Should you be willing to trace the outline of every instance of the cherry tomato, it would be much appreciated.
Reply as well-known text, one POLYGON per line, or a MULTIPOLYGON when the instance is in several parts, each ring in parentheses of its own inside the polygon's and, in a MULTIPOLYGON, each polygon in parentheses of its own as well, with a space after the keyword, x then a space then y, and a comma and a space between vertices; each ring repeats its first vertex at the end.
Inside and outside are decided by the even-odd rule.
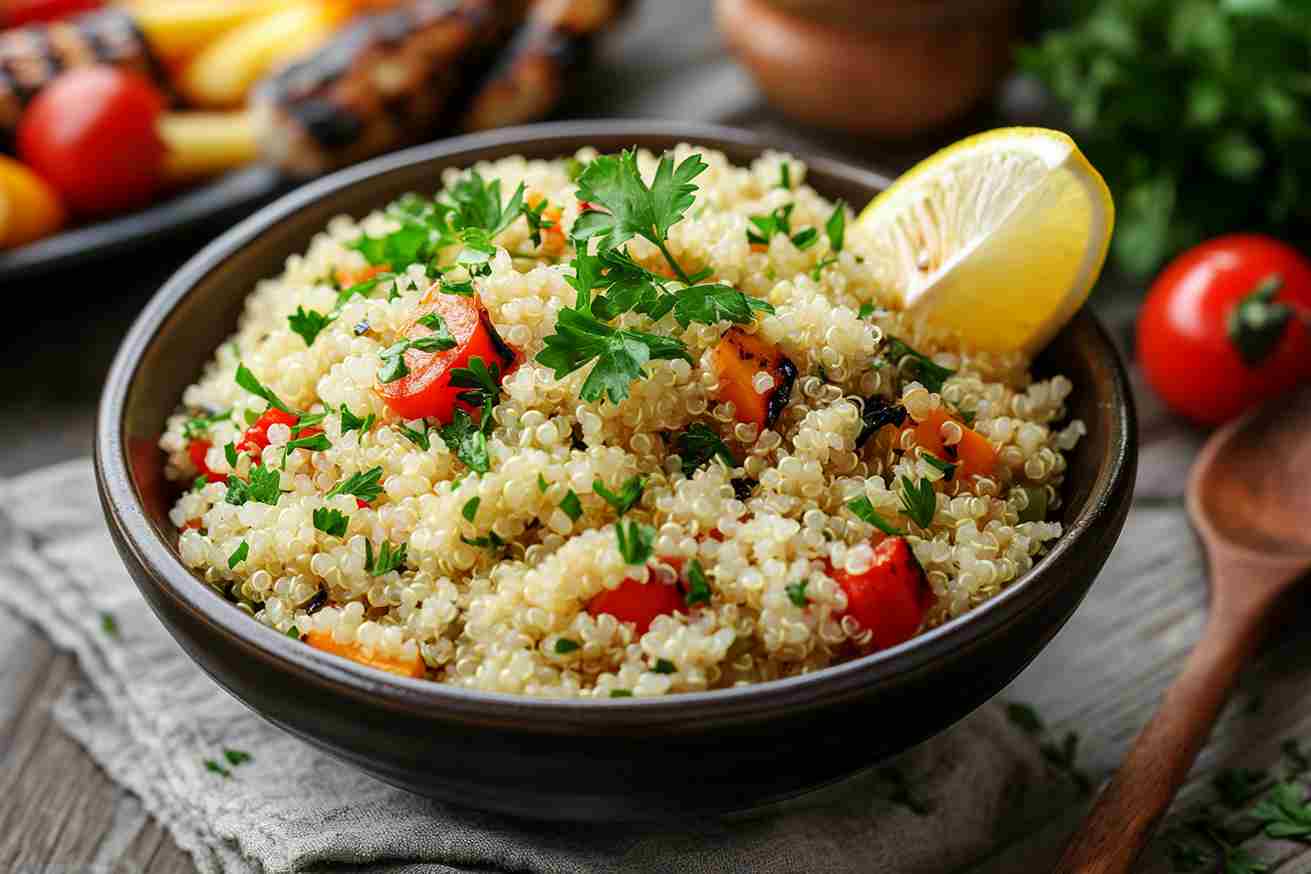
POLYGON ((630 578, 623 581, 616 589, 603 591, 592 598, 587 604, 586 609, 593 617, 608 613, 622 622, 634 622, 638 635, 645 634, 651 623, 657 616, 686 611, 685 599, 678 587, 653 580, 644 583, 630 578))
POLYGON ((504 375, 514 363, 514 353, 498 335, 478 298, 449 294, 441 291, 437 284, 421 300, 415 319, 402 333, 408 339, 415 339, 432 333, 432 329, 420 323, 420 319, 434 313, 440 316, 456 344, 453 348, 433 352, 411 349, 403 354, 408 373, 398 379, 377 385, 376 390, 391 409, 404 419, 435 418, 443 424, 450 424, 457 406, 472 412, 473 407, 457 397, 470 389, 451 385, 452 370, 468 367, 472 357, 480 357, 489 369, 496 364, 504 375))
POLYGON ((242 440, 237 446, 237 450, 248 452, 256 456, 269 445, 268 431, 269 427, 275 424, 282 424, 293 428, 299 420, 299 416, 273 408, 268 408, 245 432, 242 440))
POLYGON ((208 482, 226 482, 226 475, 215 472, 208 467, 205 460, 208 452, 212 444, 207 440, 196 439, 189 442, 187 449, 190 458, 200 475, 204 476, 208 482))
POLYGON ((21 158, 59 192, 66 205, 73 211, 87 216, 126 210, 148 204, 161 182, 165 147, 155 128, 166 99, 144 76, 104 65, 70 69, 41 90, 20 119, 16 143, 21 158))
POLYGON ((0 17, 4 27, 17 27, 35 23, 55 21, 98 9, 103 6, 103 0, 8 0, 0 17))
POLYGON ((1171 409, 1199 423, 1218 425, 1311 377, 1311 334, 1305 320, 1311 317, 1311 264, 1291 247, 1271 238, 1258 235, 1232 235, 1213 239, 1179 256, 1155 279, 1138 318, 1137 355, 1148 383, 1171 409))
POLYGON ((871 632, 871 647, 876 650, 888 648, 911 638, 921 627, 926 613, 936 601, 924 572, 905 537, 889 537, 875 547, 873 565, 862 574, 850 574, 841 569, 830 568, 829 574, 841 587, 847 596, 848 604, 845 614, 853 617, 865 629, 871 632))

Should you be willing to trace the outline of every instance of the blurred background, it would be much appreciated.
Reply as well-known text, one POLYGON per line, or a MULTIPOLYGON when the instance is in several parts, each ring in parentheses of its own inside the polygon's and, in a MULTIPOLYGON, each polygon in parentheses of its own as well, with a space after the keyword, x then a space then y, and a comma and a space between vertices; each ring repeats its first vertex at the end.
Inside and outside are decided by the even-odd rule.
MULTIPOLYGON (((1070 130, 1114 191, 1119 213, 1110 269, 1092 300, 1130 348, 1134 313, 1154 276, 1169 259, 1214 235, 1261 231, 1300 246, 1306 242, 1311 183, 1311 11, 1287 0, 718 0, 0 0, 0 285, 17 311, 0 397, 0 412, 15 423, 0 464, 3 476, 89 452, 95 401, 115 347, 141 305, 177 267, 233 222, 305 180, 394 149, 457 134, 550 118, 659 117, 747 126, 806 151, 832 154, 894 176, 942 145, 975 131, 1010 124, 1038 124, 1070 130)), ((1291 355, 1311 359, 1304 341, 1291 355)))

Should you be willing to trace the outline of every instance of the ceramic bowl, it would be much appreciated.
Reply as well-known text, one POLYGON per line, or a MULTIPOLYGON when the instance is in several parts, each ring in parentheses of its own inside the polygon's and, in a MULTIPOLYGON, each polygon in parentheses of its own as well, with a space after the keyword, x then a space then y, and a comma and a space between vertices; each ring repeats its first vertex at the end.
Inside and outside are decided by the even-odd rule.
MULTIPOLYGON (((442 170, 517 154, 545 158, 567 155, 588 144, 606 152, 633 145, 660 151, 688 141, 722 151, 740 164, 782 144, 730 129, 673 123, 624 121, 546 124, 452 139, 374 160, 298 189, 235 226, 180 269, 150 302, 123 342, 105 387, 96 432, 97 485, 117 548, 150 606, 191 657, 223 687, 271 722, 384 781, 445 801, 532 817, 574 820, 644 820, 735 812, 786 799, 841 778, 942 731, 995 695, 1042 649, 1079 604, 1111 550, 1128 511, 1136 461, 1134 414, 1123 367, 1103 330, 1089 313, 1079 314, 1035 363, 1038 373, 1064 372, 1075 384, 1070 413, 1087 423, 1088 433, 1071 455, 1062 511, 1065 532, 1025 578, 969 614, 891 649, 804 676, 728 690, 647 699, 551 700, 480 692, 392 676, 308 647, 260 624, 202 584, 180 561, 168 512, 177 494, 156 445, 163 424, 215 348, 233 331, 244 300, 258 279, 274 275, 336 214, 362 216, 408 191, 435 191, 442 170)), ((808 183, 829 197, 864 204, 887 183, 878 174, 795 151, 809 162, 808 183)))

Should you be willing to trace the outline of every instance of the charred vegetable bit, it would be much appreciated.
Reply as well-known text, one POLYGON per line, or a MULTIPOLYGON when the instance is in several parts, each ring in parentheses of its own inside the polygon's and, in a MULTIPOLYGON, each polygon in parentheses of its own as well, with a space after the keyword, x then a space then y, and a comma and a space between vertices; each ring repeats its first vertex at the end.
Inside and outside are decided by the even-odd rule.
POLYGON ((762 429, 771 426, 788 403, 797 374, 795 366, 778 349, 761 338, 737 328, 729 328, 712 352, 712 366, 718 378, 720 399, 734 403, 736 419, 741 422, 753 423, 762 429), (757 376, 762 373, 768 376, 768 387, 757 387, 757 376))
POLYGON ((740 477, 730 480, 736 499, 740 501, 746 501, 753 493, 755 488, 758 484, 757 480, 750 478, 740 477))
POLYGON ((862 427, 856 441, 857 448, 861 448, 876 434, 883 428, 889 425, 900 428, 907 418, 906 408, 899 404, 892 404, 880 397, 873 397, 866 401, 862 410, 862 427))

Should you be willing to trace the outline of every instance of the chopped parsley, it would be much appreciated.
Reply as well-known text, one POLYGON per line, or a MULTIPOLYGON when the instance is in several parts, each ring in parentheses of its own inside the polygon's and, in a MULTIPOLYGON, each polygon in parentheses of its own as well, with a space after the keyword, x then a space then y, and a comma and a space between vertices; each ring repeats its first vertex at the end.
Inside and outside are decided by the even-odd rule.
POLYGON ((225 459, 230 467, 235 470, 238 463, 238 454, 234 443, 230 442, 224 445, 224 451, 225 459))
POLYGON ((874 508, 868 497, 862 495, 846 503, 847 508, 856 516, 885 534, 891 536, 900 536, 907 533, 890 523, 879 514, 874 508))
POLYGON ((643 477, 635 475, 624 482, 617 493, 610 491, 600 479, 593 480, 593 490, 617 511, 617 515, 622 516, 641 500, 645 486, 645 481, 643 477))
POLYGON ((713 458, 718 458, 730 470, 737 467, 737 461, 727 446, 714 430, 701 423, 692 423, 676 440, 676 450, 680 458, 684 475, 690 478, 696 470, 705 465, 713 458))
POLYGON ((612 689, 609 693, 609 698, 626 698, 633 697, 632 691, 624 689, 612 689))
POLYGON ((207 771, 218 774, 225 778, 230 778, 232 773, 218 762, 212 759, 204 759, 203 764, 207 771))
MULTIPOLYGON (((446 446, 470 469, 479 473, 487 473, 491 470, 487 444, 487 436, 464 409, 456 409, 451 423, 440 428, 439 433, 446 446)), ((489 415, 482 418, 490 419, 489 415)))
POLYGON ((382 350, 379 354, 381 365, 377 374, 379 382, 386 384, 398 380, 411 373, 405 361, 405 354, 411 350, 431 353, 453 349, 457 344, 438 314, 432 312, 430 316, 435 317, 439 328, 419 337, 403 339, 382 350))
POLYGON ((350 518, 336 509, 320 508, 314 510, 312 516, 314 528, 330 536, 339 537, 345 536, 350 518))
POLYGON ((786 161, 780 162, 780 179, 777 187, 786 190, 792 190, 793 186, 790 163, 786 161))
POLYGON ((544 494, 549 489, 549 485, 540 472, 537 477, 537 485, 539 492, 544 494))
POLYGON ((696 558, 689 563, 688 574, 688 589, 684 599, 686 605, 690 607, 699 604, 710 604, 712 596, 712 591, 702 565, 696 558))
POLYGON ((210 415, 198 415, 187 419, 183 426, 183 437, 188 440, 198 439, 207 435, 211 427, 219 421, 231 419, 231 410, 210 415))
POLYGON ((909 358, 911 363, 908 368, 914 379, 918 380, 930 392, 940 392, 944 382, 957 372, 937 364, 930 358, 916 351, 900 340, 894 337, 887 337, 884 356, 896 366, 909 358))
POLYGON ((626 521, 621 520, 615 523, 615 529, 619 552, 626 562, 631 565, 643 565, 652 555, 656 533, 654 528, 632 520, 626 521))
POLYGON ((466 521, 473 523, 482 499, 478 496, 474 496, 465 502, 461 510, 461 514, 466 521))
POLYGON ((685 346, 676 339, 636 330, 613 328, 588 313, 566 307, 559 312, 554 332, 545 338, 545 347, 535 360, 554 371, 555 378, 560 379, 592 362, 596 362, 579 392, 584 401, 594 401, 604 396, 616 405, 628 397, 630 383, 644 376, 644 367, 651 360, 681 359, 693 363, 685 346))
POLYGON ((543 218, 543 213, 548 206, 548 201, 543 198, 534 206, 525 204, 522 211, 529 228, 530 238, 535 247, 540 247, 542 243, 541 231, 555 226, 554 222, 543 218))
POLYGON ((227 562, 229 569, 234 569, 237 565, 246 560, 249 554, 249 545, 244 539, 228 558, 227 562))
POLYGON ((867 302, 860 305, 858 312, 858 317, 861 319, 866 319, 872 316, 876 313, 878 308, 872 303, 867 302))
POLYGON ((922 477, 917 484, 904 475, 900 479, 901 490, 899 494, 903 511, 906 515, 922 528, 928 528, 932 523, 937 507, 937 495, 932 482, 922 477))
POLYGON ((379 465, 367 471, 355 474, 339 482, 325 496, 329 498, 342 494, 352 495, 365 502, 370 503, 378 498, 382 491, 380 483, 382 469, 379 465))
POLYGON ((371 430, 376 420, 376 415, 370 412, 366 418, 361 418, 353 414, 346 405, 342 403, 340 410, 341 434, 345 434, 356 429, 366 433, 371 430))
POLYGON ((424 422, 425 430, 418 430, 410 428, 403 423, 397 423, 393 426, 410 442, 425 452, 432 447, 426 426, 426 422, 424 422))
POLYGON ((482 410, 480 423, 485 432, 489 432, 492 421, 490 411, 499 401, 501 393, 501 373, 499 365, 493 361, 489 368, 480 355, 469 358, 468 367, 452 369, 450 382, 453 387, 470 389, 459 394, 457 398, 482 410))
POLYGON ((392 571, 398 570, 405 564, 407 556, 407 544, 402 544, 394 548, 389 540, 384 540, 375 559, 371 541, 365 540, 365 570, 371 575, 377 577, 392 571))
POLYGON ((282 459, 282 466, 285 470, 287 459, 291 451, 298 449, 305 449, 312 452, 323 452, 331 448, 331 444, 326 435, 321 431, 313 435, 296 438, 285 444, 282 459))
POLYGON ((319 333, 334 321, 333 317, 314 310, 305 310, 302 306, 298 306, 296 312, 288 316, 288 321, 290 329, 301 337, 308 346, 312 346, 319 333))
POLYGON ((253 756, 247 752, 231 749, 225 749, 223 752, 224 757, 231 766, 239 766, 247 763, 253 760, 253 756))
POLYGON ((577 494, 571 489, 560 502, 559 507, 573 522, 577 522, 583 512, 580 500, 577 494))
MULTIPOLYGON (((370 277, 339 292, 332 315, 334 316, 355 296, 367 297, 377 286, 386 281, 393 281, 396 277, 395 273, 385 271, 377 273, 370 277)), ((357 334, 365 333, 365 331, 359 331, 357 324, 356 329, 357 334)), ((366 327, 367 332, 367 323, 362 322, 366 327)))
POLYGON ((505 541, 501 538, 493 531, 489 531, 488 535, 470 539, 461 535, 461 541, 468 545, 480 548, 486 548, 494 552, 499 550, 505 546, 505 541))
POLYGON ((777 234, 788 237, 795 247, 803 251, 814 245, 818 238, 818 232, 814 227, 802 229, 794 234, 791 229, 791 215, 796 206, 793 202, 777 208, 767 215, 761 216, 752 216, 747 219, 751 225, 746 232, 749 243, 760 245, 768 245, 770 239, 777 234))
POLYGON ((192 491, 198 491, 206 487, 209 481, 207 477, 208 476, 202 475, 198 475, 193 481, 192 486, 192 491))
POLYGON ((1279 839, 1305 839, 1311 836, 1311 807, 1307 804, 1305 791, 1299 784, 1281 780, 1251 811, 1251 817, 1262 823, 1266 836, 1279 839))
POLYGON ((676 667, 671 661, 661 658, 655 662, 652 668, 653 673, 664 674, 672 674, 676 672, 676 667))
POLYGON ((846 203, 840 198, 835 204, 833 211, 825 225, 825 232, 829 239, 831 250, 836 253, 843 250, 845 243, 845 236, 846 220, 845 215, 846 203))
POLYGON ((244 364, 239 364, 235 376, 236 383, 245 390, 262 398, 272 407, 287 413, 291 412, 288 406, 273 392, 264 386, 244 364))
POLYGON ((227 503, 240 506, 250 500, 271 505, 276 505, 281 494, 280 487, 280 474, 278 470, 259 466, 251 468, 249 481, 243 481, 237 477, 230 475, 227 480, 228 490, 225 499, 227 503))
POLYGON ((942 472, 945 479, 950 480, 954 479, 955 473, 958 465, 941 459, 926 451, 921 451, 920 457, 932 467, 942 472))
POLYGON ((565 655, 582 649, 581 644, 573 640, 566 638, 558 638, 555 643, 553 649, 555 654, 560 655, 565 655))
POLYGON ((297 640, 301 640, 301 633, 298 627, 293 625, 287 629, 286 634, 287 637, 297 640))
POLYGON ((115 616, 111 613, 103 610, 100 614, 100 626, 102 633, 109 637, 116 638, 119 636, 119 627, 115 616))

